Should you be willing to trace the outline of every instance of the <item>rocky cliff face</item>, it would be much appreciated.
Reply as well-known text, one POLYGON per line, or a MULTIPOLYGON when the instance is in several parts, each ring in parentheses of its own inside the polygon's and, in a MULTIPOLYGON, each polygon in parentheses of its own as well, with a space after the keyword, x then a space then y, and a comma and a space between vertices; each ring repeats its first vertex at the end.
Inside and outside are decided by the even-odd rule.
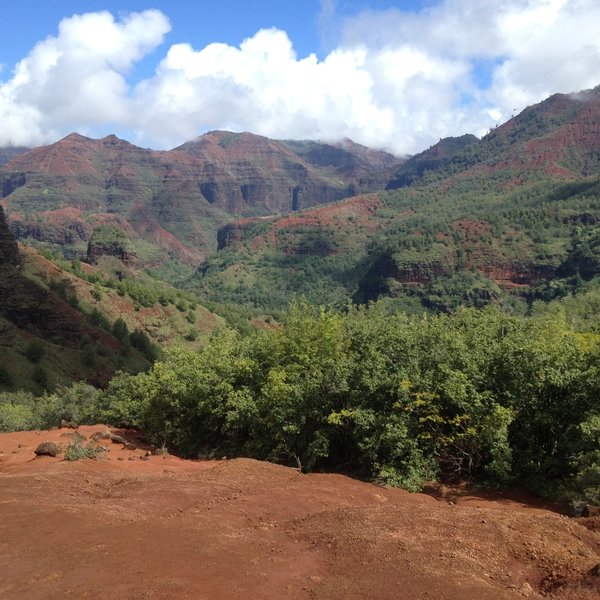
POLYGON ((138 259, 133 245, 122 229, 112 226, 106 226, 97 227, 93 232, 88 242, 87 255, 88 262, 94 264, 102 256, 112 256, 118 258, 126 265, 130 266, 138 259))
POLYGON ((200 161, 200 188, 203 195, 210 203, 234 214, 266 213, 270 214, 302 209, 334 201, 363 192, 384 187, 390 167, 400 160, 384 152, 373 151, 347 140, 345 148, 314 142, 281 142, 248 133, 235 133, 214 131, 177 148, 174 152, 184 152, 200 161))

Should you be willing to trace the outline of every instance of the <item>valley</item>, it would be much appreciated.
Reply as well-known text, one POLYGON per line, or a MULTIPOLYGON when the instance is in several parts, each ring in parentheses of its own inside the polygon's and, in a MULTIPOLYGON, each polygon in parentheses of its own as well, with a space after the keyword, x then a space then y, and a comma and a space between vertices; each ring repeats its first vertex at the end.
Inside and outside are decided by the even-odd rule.
POLYGON ((4 4, 0 67, 0 599, 263 600, 597 600, 600 596, 600 84, 600 4, 591 0, 507 0, 498 4, 463 0, 420 0, 284 2, 81 2, 45 3, 25 1, 4 4))

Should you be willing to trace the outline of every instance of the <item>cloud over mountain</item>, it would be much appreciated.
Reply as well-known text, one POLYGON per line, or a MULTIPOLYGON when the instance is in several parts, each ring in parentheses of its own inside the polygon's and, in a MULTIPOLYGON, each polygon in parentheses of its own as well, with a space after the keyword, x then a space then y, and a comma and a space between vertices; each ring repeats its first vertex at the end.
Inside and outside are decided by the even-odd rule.
POLYGON ((554 92, 568 92, 598 85, 600 69, 600 6, 593 0, 503 0, 495 4, 482 0, 445 0, 418 12, 368 11, 345 17, 336 12, 335 1, 323 2, 321 25, 331 38, 336 31, 337 42, 325 57, 298 57, 286 32, 275 29, 262 29, 236 47, 218 42, 199 49, 188 43, 176 43, 166 50, 153 75, 133 85, 128 75, 133 65, 161 45, 170 26, 167 16, 155 10, 131 14, 118 21, 107 11, 76 16, 61 21, 57 35, 39 42, 17 66, 12 77, 0 85, 0 144, 36 144, 53 140, 74 128, 91 135, 101 125, 132 132, 133 142, 158 147, 171 147, 210 129, 246 130, 273 137, 319 138, 326 140, 347 136, 367 145, 384 147, 399 154, 415 152, 445 136, 470 132, 481 134, 516 111, 554 92))

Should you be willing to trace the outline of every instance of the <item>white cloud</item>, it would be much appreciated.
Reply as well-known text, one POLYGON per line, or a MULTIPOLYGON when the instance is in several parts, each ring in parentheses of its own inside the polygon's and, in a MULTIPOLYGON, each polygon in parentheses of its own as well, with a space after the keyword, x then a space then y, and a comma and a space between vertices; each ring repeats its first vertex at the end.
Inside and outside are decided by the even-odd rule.
POLYGON ((117 22, 110 13, 104 12, 76 15, 60 22, 58 36, 51 36, 38 43, 27 56, 17 64, 12 78, 0 86, 0 144, 31 145, 53 140, 65 133, 76 129, 85 130, 97 124, 110 123, 116 127, 128 125, 132 118, 132 107, 128 95, 127 73, 136 62, 162 42, 170 27, 168 19, 159 11, 150 10, 140 13, 133 13, 117 22))
POLYGON ((62 21, 57 35, 40 42, 16 68, 13 78, 0 85, 0 143, 37 144, 74 130, 91 133, 105 123, 134 132, 136 143, 162 148, 175 146, 209 129, 245 130, 277 138, 318 138, 326 140, 346 136, 364 144, 388 148, 398 153, 416 152, 444 136, 472 132, 479 135, 514 112, 555 92, 575 91, 600 84, 600 6, 593 0, 444 0, 415 14, 398 10, 368 11, 343 19, 337 16, 335 0, 323 0, 319 23, 329 40, 340 40, 322 60, 313 54, 299 60, 286 33, 276 29, 262 29, 236 47, 216 42, 198 50, 185 42, 168 47, 153 76, 131 88, 127 76, 133 65, 160 44, 169 28, 168 18, 158 11, 137 12, 118 22, 107 12, 76 16, 62 21))

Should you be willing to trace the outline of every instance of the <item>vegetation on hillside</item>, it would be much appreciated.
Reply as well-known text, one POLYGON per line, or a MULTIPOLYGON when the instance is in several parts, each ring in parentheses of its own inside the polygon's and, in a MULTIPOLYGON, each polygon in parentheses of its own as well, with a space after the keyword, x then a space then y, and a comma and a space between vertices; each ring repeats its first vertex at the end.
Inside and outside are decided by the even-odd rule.
POLYGON ((434 186, 396 190, 379 193, 368 216, 349 216, 346 202, 331 206, 328 216, 321 209, 261 222, 258 228, 252 222, 242 226, 237 238, 207 260, 186 286, 199 294, 203 300, 225 302, 260 312, 283 310, 293 295, 304 295, 311 303, 342 307, 349 299, 361 303, 387 297, 401 310, 412 312, 452 310, 460 305, 479 306, 494 304, 523 313, 534 299, 550 299, 575 290, 580 279, 589 279, 599 274, 594 252, 600 217, 600 183, 597 176, 574 183, 559 183, 545 180, 507 189, 498 183, 478 181, 461 182, 442 192, 434 186))
POLYGON ((462 308, 452 315, 409 317, 402 313, 388 314, 384 304, 349 308, 343 312, 328 311, 303 304, 294 306, 278 328, 261 330, 242 337, 228 329, 216 333, 202 351, 172 349, 146 373, 116 376, 100 395, 84 395, 78 387, 37 399, 21 394, 0 396, 0 424, 4 430, 50 424, 50 419, 73 418, 88 421, 127 422, 143 429, 156 444, 167 445, 186 457, 246 455, 310 469, 338 469, 388 484, 416 490, 431 480, 470 480, 491 485, 519 485, 549 497, 568 499, 574 503, 600 503, 600 369, 600 338, 585 321, 567 318, 567 310, 577 305, 580 315, 600 301, 600 293, 591 291, 584 298, 536 306, 536 317, 513 317, 491 307, 481 310, 462 308))

